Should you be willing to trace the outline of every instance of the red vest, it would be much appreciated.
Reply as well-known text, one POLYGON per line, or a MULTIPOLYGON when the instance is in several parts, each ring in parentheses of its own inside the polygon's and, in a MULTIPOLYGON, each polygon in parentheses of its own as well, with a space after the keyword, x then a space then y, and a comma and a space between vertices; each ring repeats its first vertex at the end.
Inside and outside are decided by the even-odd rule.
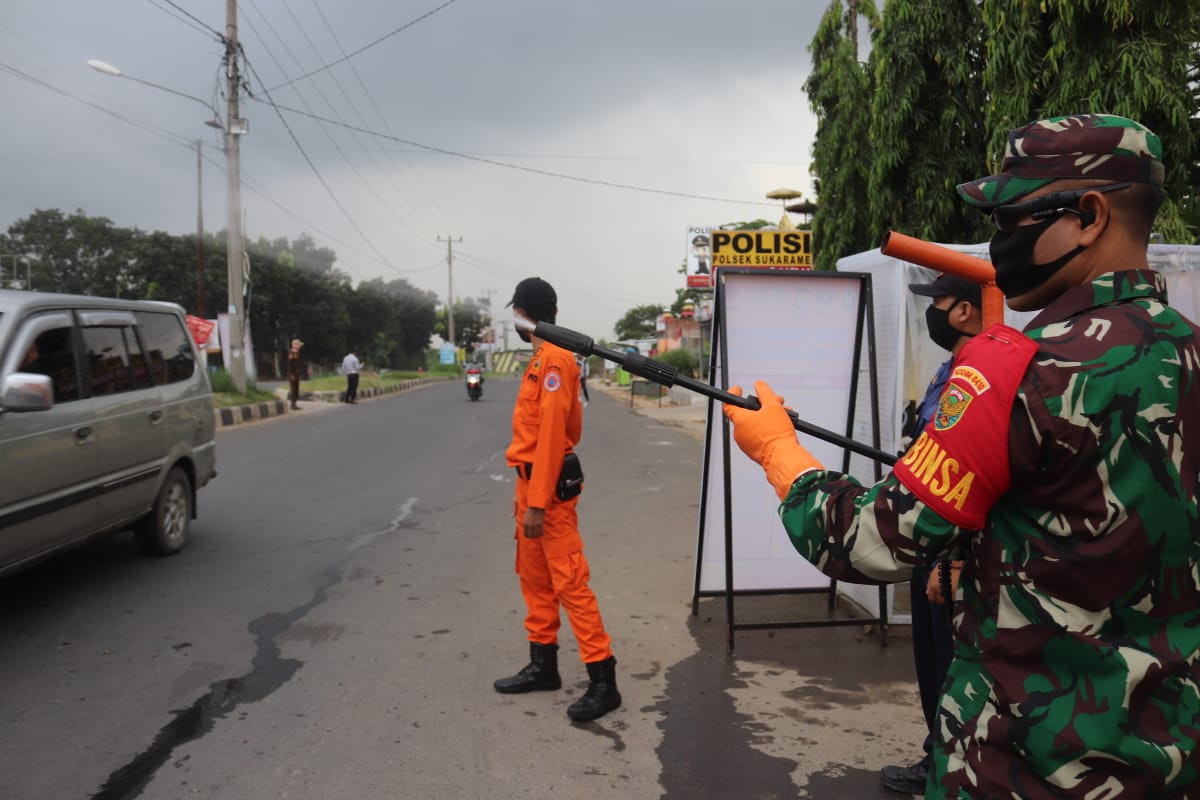
POLYGON ((1008 488, 1011 480, 1008 447, 1009 422, 1016 392, 1029 364, 1037 350, 1037 344, 1017 330, 997 323, 968 342, 959 354, 930 424, 893 469, 900 482, 935 512, 958 527, 982 530, 989 509, 1008 488))

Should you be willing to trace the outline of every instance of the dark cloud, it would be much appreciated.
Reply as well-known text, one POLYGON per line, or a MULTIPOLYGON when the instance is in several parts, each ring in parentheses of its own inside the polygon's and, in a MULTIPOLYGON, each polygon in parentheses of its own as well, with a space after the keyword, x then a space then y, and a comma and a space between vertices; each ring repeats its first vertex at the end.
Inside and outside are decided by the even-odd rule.
MULTIPOLYGON (((437 148, 599 181, 752 201, 783 184, 805 189, 812 122, 802 90, 811 38, 825 2, 684 2, 680 0, 461 0, 335 67, 288 86, 282 84, 376 40, 437 6, 440 1, 241 0, 240 38, 253 69, 242 114, 251 122, 241 153, 247 185, 243 197, 249 232, 273 238, 307 233, 339 254, 338 265, 357 279, 405 277, 420 287, 446 295, 444 248, 437 236, 464 237, 455 273, 456 295, 504 294, 527 273, 557 277, 563 309, 596 336, 611 335, 611 324, 633 305, 673 300, 686 225, 778 216, 778 206, 718 203, 575 182, 440 154, 284 113, 291 135, 267 103, 266 88, 274 102, 437 148), (334 194, 333 200, 291 139, 294 134, 334 194)), ((0 27, 0 76, 10 112, 0 131, 0 159, 7 173, 0 214, 3 227, 39 208, 55 207, 108 216, 120 225, 184 233, 195 228, 195 138, 205 142, 204 186, 206 227, 220 229, 225 215, 220 136, 202 123, 211 115, 201 103, 89 70, 83 65, 91 57, 109 61, 129 75, 199 98, 223 111, 220 45, 205 27, 224 29, 222 3, 177 2, 201 21, 189 20, 165 0, 8 0, 0 27)))

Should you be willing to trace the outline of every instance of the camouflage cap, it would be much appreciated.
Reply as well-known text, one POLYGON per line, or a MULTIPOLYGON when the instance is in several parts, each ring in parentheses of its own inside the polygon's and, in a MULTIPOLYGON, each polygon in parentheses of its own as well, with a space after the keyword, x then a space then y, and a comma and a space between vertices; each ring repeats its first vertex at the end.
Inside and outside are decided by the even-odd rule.
POLYGON ((985 210, 1015 201, 1034 190, 1060 179, 1101 179, 1150 183, 1161 187, 1164 177, 1161 142, 1153 132, 1131 119, 1108 114, 1087 114, 1056 117, 1034 121, 1009 133, 1000 173, 961 184, 956 189, 969 204, 985 210))

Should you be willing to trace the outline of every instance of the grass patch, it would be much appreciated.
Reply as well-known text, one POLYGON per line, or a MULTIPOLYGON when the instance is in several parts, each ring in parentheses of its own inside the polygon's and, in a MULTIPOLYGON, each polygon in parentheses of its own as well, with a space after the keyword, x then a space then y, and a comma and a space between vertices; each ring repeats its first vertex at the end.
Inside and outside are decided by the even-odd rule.
POLYGON ((248 385, 246 394, 237 392, 231 376, 224 370, 211 371, 209 375, 214 397, 214 405, 218 408, 223 408, 276 400, 274 395, 267 391, 257 389, 253 384, 248 385))
POLYGON ((214 391, 214 404, 217 408, 221 408, 273 401, 277 399, 272 393, 254 388, 249 386, 246 394, 240 394, 234 391, 226 392, 220 392, 214 391))
MULTIPOLYGON (((361 373, 358 386, 360 391, 367 388, 381 388, 394 385, 402 381, 424 377, 433 377, 426 373, 419 373, 415 371, 390 371, 382 376, 372 373, 361 373)), ((308 391, 344 391, 346 387, 346 379, 344 375, 332 375, 309 380, 302 381, 300 385, 302 393, 308 391)))
MULTIPOLYGON (((246 394, 237 393, 230 377, 223 369, 210 374, 210 379, 213 389, 215 407, 221 408, 265 402, 269 402, 282 399, 275 394, 249 385, 246 394)), ((373 373, 360 375, 359 390, 370 388, 375 389, 394 385, 402 381, 423 377, 438 377, 427 373, 421 373, 414 371, 390 371, 383 376, 373 373)), ((332 375, 300 382, 301 393, 325 391, 345 391, 346 379, 341 375, 332 375)))

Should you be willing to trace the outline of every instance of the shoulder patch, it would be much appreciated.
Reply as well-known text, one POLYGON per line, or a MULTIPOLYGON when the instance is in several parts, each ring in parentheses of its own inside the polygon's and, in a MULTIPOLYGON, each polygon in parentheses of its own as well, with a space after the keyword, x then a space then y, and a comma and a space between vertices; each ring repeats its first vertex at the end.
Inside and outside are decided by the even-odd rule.
POLYGON ((940 431, 952 428, 961 420, 973 398, 971 394, 950 383, 941 396, 933 421, 935 429, 940 431))
POLYGON ((547 391, 552 392, 557 391, 561 385, 561 378, 557 372, 550 372, 544 377, 543 384, 547 391))
POLYGON ((955 367, 952 373, 951 379, 959 379, 970 385, 976 396, 984 394, 992 385, 980 371, 973 367, 968 365, 960 365, 955 367))

